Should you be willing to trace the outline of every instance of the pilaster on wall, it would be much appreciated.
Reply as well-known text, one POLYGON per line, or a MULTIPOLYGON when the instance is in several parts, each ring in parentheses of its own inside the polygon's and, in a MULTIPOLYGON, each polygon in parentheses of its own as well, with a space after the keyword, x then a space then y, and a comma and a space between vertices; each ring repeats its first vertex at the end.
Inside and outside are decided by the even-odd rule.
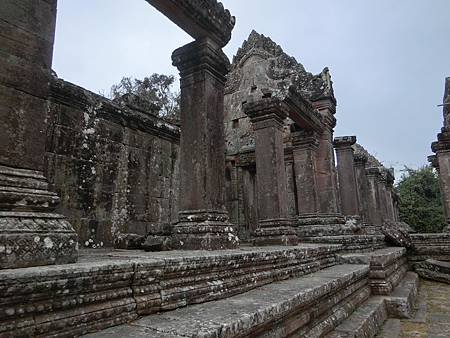
POLYGON ((53 212, 59 200, 57 195, 48 191, 48 185, 43 173, 45 153, 47 100, 49 92, 49 81, 52 58, 56 16, 56 0, 37 0, 33 1, 1 0, 0 5, 0 20, 2 24, 2 34, 0 34, 0 111, 0 122, 2 129, 0 136, 0 268, 13 268, 75 262, 77 258, 77 236, 72 227, 62 215, 53 212))

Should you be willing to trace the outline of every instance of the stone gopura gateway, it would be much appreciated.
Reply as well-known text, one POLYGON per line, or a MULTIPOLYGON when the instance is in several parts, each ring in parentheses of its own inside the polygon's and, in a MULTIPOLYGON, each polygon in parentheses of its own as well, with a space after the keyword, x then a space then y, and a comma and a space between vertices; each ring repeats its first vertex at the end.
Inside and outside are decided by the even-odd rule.
MULTIPOLYGON (((411 318, 418 284, 417 274, 411 271, 414 263, 422 276, 446 281, 449 234, 410 234, 398 218, 399 198, 393 187, 394 173, 357 144, 355 136, 333 137, 337 102, 328 68, 314 76, 272 40, 253 31, 230 63, 222 49, 230 40, 235 18, 216 0, 147 0, 195 40, 173 52, 172 59, 181 76, 181 126, 162 121, 155 112, 129 97, 113 102, 54 76, 51 71, 57 0, 4 0, 0 2, 0 120, 3 124, 0 140, 0 337, 80 336, 151 337, 374 337, 387 318, 411 318)), ((445 126, 433 148, 437 156, 430 158, 440 172, 446 216, 449 178, 445 169, 447 110, 444 106, 445 126)), ((446 104, 450 86, 447 80, 446 104)))

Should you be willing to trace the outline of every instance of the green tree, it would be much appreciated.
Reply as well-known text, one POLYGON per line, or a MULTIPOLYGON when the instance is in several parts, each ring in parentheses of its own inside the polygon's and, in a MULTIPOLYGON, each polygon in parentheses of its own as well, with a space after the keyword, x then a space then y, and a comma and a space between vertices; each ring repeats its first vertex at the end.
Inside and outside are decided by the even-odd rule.
POLYGON ((440 232, 445 225, 444 221, 442 201, 439 186, 439 179, 433 168, 429 166, 425 166, 416 170, 407 167, 403 170, 403 174, 397 187, 400 197, 400 220, 409 224, 418 232, 440 232))
POLYGON ((175 80, 174 76, 154 73, 152 75, 141 80, 139 79, 128 77, 123 77, 119 83, 112 86, 110 96, 111 99, 115 101, 120 101, 130 95, 138 97, 139 100, 146 103, 145 107, 151 107, 151 111, 156 112, 157 115, 170 121, 175 122, 179 120, 180 108, 180 96, 178 92, 172 90, 175 80))

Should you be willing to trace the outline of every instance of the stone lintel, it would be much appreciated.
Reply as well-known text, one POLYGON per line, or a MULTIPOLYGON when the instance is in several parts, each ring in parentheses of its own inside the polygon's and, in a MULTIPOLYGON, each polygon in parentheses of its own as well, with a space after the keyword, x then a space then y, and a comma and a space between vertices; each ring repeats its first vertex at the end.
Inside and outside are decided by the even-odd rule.
POLYGON ((353 146, 356 142, 356 136, 343 136, 341 137, 335 137, 334 140, 333 144, 335 149, 338 150, 352 149, 352 144, 353 146))
MULTIPOLYGON (((230 68, 230 64, 228 58, 223 52, 220 46, 212 40, 208 38, 203 38, 203 39, 192 42, 175 50, 172 55, 172 62, 175 67, 177 67, 180 73, 181 80, 185 79, 188 76, 201 71, 208 71, 223 83, 226 81, 226 75, 230 68)), ((183 86, 183 81, 180 85, 183 86)))
POLYGON ((323 116, 315 109, 311 103, 302 96, 292 87, 290 86, 288 94, 284 100, 289 108, 289 116, 295 123, 299 127, 306 130, 313 130, 319 133, 321 133, 325 127, 323 120, 323 116))
POLYGON ((231 33, 235 24, 235 17, 231 16, 230 12, 224 8, 222 4, 216 0, 146 0, 152 5, 196 40, 208 37, 215 41, 220 47, 224 47, 228 43, 231 38, 231 33))

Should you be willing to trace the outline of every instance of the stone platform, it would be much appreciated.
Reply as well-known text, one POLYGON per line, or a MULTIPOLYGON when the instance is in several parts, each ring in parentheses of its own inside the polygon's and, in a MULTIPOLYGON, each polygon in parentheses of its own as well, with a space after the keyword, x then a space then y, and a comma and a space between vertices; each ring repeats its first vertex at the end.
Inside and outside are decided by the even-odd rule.
POLYGON ((384 240, 384 236, 380 235, 335 235, 331 236, 321 236, 315 237, 301 238, 301 240, 307 242, 311 243, 332 244, 341 245, 343 252, 369 252, 386 247, 386 244, 384 240))
POLYGON ((0 271, 0 337, 21 336, 76 336, 96 331, 135 320, 140 316, 176 309, 188 305, 227 298, 271 283, 308 274, 337 265, 336 254, 341 246, 331 245, 302 244, 294 247, 252 247, 222 251, 178 251, 151 253, 137 251, 103 250, 81 251, 79 262, 75 264, 4 270, 0 271))

